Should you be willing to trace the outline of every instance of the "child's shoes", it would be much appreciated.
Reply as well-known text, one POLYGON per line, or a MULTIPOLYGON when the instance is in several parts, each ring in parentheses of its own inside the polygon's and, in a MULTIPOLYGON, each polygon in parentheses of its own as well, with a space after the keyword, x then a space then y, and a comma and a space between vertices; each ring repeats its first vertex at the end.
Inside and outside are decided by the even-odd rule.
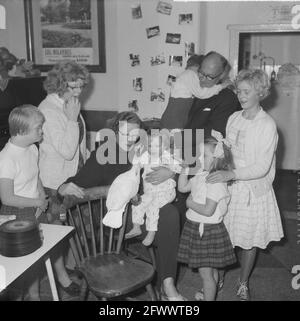
POLYGON ((237 294, 236 294, 240 299, 240 301, 250 301, 250 293, 249 289, 248 284, 247 282, 240 282, 239 280, 237 294))
MULTIPOLYGON (((204 293, 203 288, 201 289, 195 293, 195 300, 198 301, 204 301, 204 293)), ((217 294, 218 294, 222 291, 224 284, 224 279, 222 278, 223 279, 219 279, 217 287, 217 294)))

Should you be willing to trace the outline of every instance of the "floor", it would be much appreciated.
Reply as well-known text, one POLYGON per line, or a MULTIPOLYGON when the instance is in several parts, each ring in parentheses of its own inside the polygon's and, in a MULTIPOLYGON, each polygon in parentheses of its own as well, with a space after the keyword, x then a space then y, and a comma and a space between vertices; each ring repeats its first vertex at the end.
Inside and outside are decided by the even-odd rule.
MULTIPOLYGON (((299 274, 300 272, 300 215, 297 211, 297 178, 300 182, 300 173, 283 171, 278 173, 274 185, 281 212, 285 234, 285 238, 281 242, 272 244, 268 249, 259 253, 254 271, 250 280, 250 290, 252 300, 257 301, 296 301, 300 300, 300 281, 296 282, 292 282, 294 275, 292 272, 293 267, 299 264, 299 274)), ((201 282, 197 273, 188 269, 184 266, 180 266, 178 280, 178 289, 188 300, 193 301, 195 292, 201 288, 201 282)), ((218 294, 217 301, 236 301, 236 285, 239 274, 239 266, 237 266, 227 272, 223 290, 218 294)), ((41 299, 47 301, 52 300, 50 289, 46 276, 41 283, 41 299)), ((8 293, 1 295, 0 300, 15 300, 20 299, 20 286, 17 285, 8 293)), ((64 301, 78 301, 79 297, 70 297, 59 288, 60 299, 64 301)), ((147 293, 142 291, 135 294, 135 298, 139 300, 148 300, 147 293)), ((73 280, 80 283, 81 281, 76 276, 72 276, 73 280)), ((88 298, 89 302, 97 299, 91 295, 88 298)))

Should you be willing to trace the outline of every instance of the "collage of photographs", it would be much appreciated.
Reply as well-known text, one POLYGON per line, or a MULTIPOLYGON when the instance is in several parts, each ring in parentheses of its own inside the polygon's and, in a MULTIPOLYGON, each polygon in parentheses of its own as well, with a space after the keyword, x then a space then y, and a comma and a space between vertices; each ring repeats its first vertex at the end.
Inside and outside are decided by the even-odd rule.
MULTIPOLYGON (((195 53, 195 42, 186 42, 182 43, 182 34, 178 33, 166 32, 164 42, 169 45, 181 45, 183 53, 182 55, 172 55, 166 56, 163 52, 149 58, 151 68, 152 67, 159 66, 167 63, 168 66, 172 68, 183 68, 183 61, 195 53)), ((172 16, 172 3, 164 1, 158 1, 156 8, 156 13, 168 16, 172 16)), ((146 36, 149 41, 153 39, 159 39, 163 36, 159 25, 154 26, 150 26, 146 28, 146 36)), ((164 102, 166 94, 161 87, 151 90, 150 97, 150 102, 164 102)), ((192 25, 193 21, 193 13, 178 13, 178 26, 185 26, 192 25)), ((134 20, 143 18, 141 3, 131 4, 131 11, 132 19, 134 20)), ((133 81, 133 91, 135 94, 143 92, 142 77, 136 77, 133 81)), ((131 67, 136 67, 141 66, 140 55, 137 53, 130 53, 129 58, 131 67)), ((128 101, 128 108, 136 112, 139 110, 137 106, 138 102, 138 97, 135 97, 128 101)), ((172 86, 176 80, 176 76, 168 75, 166 82, 167 86, 172 86)), ((137 68, 136 73, 140 70, 137 68)))

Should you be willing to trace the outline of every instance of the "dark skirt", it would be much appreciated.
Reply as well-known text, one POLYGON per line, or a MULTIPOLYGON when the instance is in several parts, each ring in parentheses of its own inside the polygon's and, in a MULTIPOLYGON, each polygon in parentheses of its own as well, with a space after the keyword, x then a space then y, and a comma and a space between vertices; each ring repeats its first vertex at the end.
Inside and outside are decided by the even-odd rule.
POLYGON ((206 267, 217 268, 222 268, 234 264, 236 260, 233 247, 229 237, 229 235, 223 222, 216 224, 204 224, 204 231, 202 236, 200 239, 199 227, 199 223, 194 222, 187 219, 184 226, 181 237, 179 247, 177 259, 180 262, 188 264, 189 267, 194 268, 206 267))
POLYGON ((47 217, 45 213, 42 213, 36 220, 35 214, 37 209, 33 207, 19 208, 11 206, 1 205, 0 211, 0 215, 7 216, 11 215, 15 215, 17 220, 27 220, 34 221, 40 223, 48 223, 47 217))
POLYGON ((161 118, 161 128, 172 129, 178 128, 182 129, 185 127, 188 117, 189 111, 191 107, 193 102, 193 98, 176 98, 170 97, 168 103, 168 104, 161 118))

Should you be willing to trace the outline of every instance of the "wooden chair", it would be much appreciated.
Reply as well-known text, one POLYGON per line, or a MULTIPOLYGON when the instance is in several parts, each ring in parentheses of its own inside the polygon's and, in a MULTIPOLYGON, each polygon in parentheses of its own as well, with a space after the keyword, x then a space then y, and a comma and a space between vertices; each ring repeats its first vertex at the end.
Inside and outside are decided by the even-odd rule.
MULTIPOLYGON (((64 204, 67 209, 67 223, 75 228, 75 235, 71 242, 71 248, 80 274, 84 277, 87 287, 87 292, 90 291, 99 299, 105 300, 126 295, 140 288, 145 287, 152 301, 156 300, 156 296, 151 284, 155 271, 152 265, 143 261, 134 258, 127 255, 122 251, 122 247, 129 205, 127 205, 123 215, 123 223, 120 229, 112 229, 103 225, 103 218, 106 211, 105 196, 102 190, 99 194, 97 189, 91 189, 91 193, 87 193, 87 197, 83 199, 79 199, 72 197, 65 198, 64 204), (84 217, 83 212, 88 213, 88 217, 84 217), (88 224, 84 220, 88 220, 88 224)), ((84 296, 88 296, 86 292, 84 296)))

